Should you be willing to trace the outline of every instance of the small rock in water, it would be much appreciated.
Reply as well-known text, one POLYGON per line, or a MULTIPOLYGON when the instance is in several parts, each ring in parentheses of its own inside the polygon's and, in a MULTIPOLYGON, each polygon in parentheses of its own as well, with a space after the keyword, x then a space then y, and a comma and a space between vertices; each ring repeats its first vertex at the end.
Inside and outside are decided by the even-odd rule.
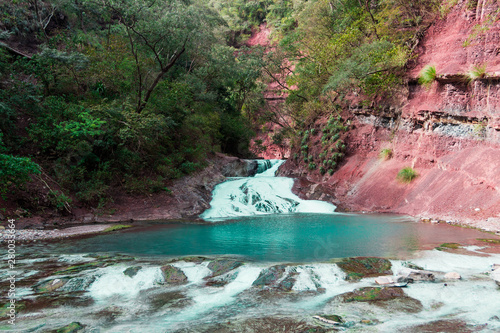
POLYGON ((408 280, 413 281, 428 281, 432 282, 435 281, 435 277, 433 273, 428 271, 413 271, 407 276, 408 280))
POLYGON ((343 270, 347 275, 346 280, 355 281, 367 277, 376 277, 382 275, 392 274, 391 267, 391 262, 386 259, 382 258, 372 257, 356 257, 354 258, 347 258, 343 259, 341 263, 337 263, 337 266, 343 270))
POLYGON ((70 279, 68 278, 55 278, 57 279, 52 279, 47 281, 43 281, 35 285, 33 288, 36 292, 52 292, 57 290, 65 285, 70 279))
POLYGON ((389 285, 395 283, 394 279, 390 276, 383 276, 375 279, 375 283, 379 284, 380 285, 389 285))
POLYGON ((445 274, 444 279, 449 280, 457 280, 461 279, 461 275, 459 273, 455 272, 449 272, 445 274))
POLYGON ((133 278, 138 272, 138 271, 142 269, 142 266, 136 266, 134 267, 130 267, 124 270, 123 273, 125 275, 131 278, 133 278))
POLYGON ((407 277, 401 276, 382 276, 376 278, 375 281, 378 285, 391 286, 402 287, 407 285, 408 281, 407 277))
POLYGON ((68 325, 60 328, 55 331, 55 332, 60 333, 74 333, 79 332, 83 330, 85 326, 78 322, 73 322, 68 325))
POLYGON ((171 265, 167 265, 162 267, 161 268, 162 274, 164 278, 166 283, 171 284, 183 284, 187 283, 187 276, 178 268, 171 265))
POLYGON ((491 274, 490 276, 491 276, 494 281, 495 281, 498 286, 500 286, 500 268, 496 268, 491 274))

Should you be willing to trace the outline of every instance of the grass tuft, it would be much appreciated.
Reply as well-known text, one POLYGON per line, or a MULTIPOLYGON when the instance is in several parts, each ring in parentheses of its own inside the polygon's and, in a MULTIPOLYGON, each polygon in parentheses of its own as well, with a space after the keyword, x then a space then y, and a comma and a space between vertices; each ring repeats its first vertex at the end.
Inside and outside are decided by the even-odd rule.
POLYGON ((428 65, 424 67, 420 73, 418 81, 419 83, 427 88, 429 88, 436 78, 436 69, 434 66, 428 65))
POLYGON ((478 79, 484 78, 487 76, 486 69, 486 64, 482 64, 484 65, 475 65, 467 74, 470 81, 472 81, 478 79))
POLYGON ((414 169, 410 167, 406 167, 399 171, 397 177, 398 180, 404 183, 409 183, 413 181, 418 175, 418 174, 414 169))

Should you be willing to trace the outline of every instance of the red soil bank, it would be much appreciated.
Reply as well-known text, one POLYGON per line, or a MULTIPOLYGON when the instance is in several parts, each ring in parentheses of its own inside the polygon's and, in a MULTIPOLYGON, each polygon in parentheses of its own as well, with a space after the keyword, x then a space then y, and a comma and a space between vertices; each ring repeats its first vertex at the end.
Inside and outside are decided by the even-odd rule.
POLYGON ((346 160, 333 176, 321 176, 317 171, 312 174, 307 172, 304 164, 296 165, 290 159, 281 170, 281 174, 308 178, 296 184, 295 190, 304 197, 321 197, 323 192, 333 197, 332 201, 345 209, 355 211, 392 212, 445 220, 459 221, 495 231, 500 231, 500 20, 487 21, 499 7, 495 2, 479 0, 477 8, 467 10, 465 2, 454 7, 446 18, 438 20, 429 30, 417 49, 419 55, 411 72, 407 96, 399 106, 382 116, 369 109, 356 109, 353 121, 354 129, 349 132, 346 140, 348 147, 346 160), (416 79, 421 69, 428 64, 435 66, 439 79, 428 89, 417 84, 416 79), (463 81, 464 76, 473 66, 485 64, 489 78, 478 80, 468 83, 463 81), (396 178, 398 171, 407 166, 412 167, 420 174, 410 185, 399 182, 396 178), (383 148, 392 149, 393 157, 383 161, 378 155, 383 148), (474 27, 480 23, 489 29, 471 39, 474 27), (321 192, 317 190, 313 183, 321 183, 321 192), (466 47, 462 46, 469 38, 471 44, 466 47))

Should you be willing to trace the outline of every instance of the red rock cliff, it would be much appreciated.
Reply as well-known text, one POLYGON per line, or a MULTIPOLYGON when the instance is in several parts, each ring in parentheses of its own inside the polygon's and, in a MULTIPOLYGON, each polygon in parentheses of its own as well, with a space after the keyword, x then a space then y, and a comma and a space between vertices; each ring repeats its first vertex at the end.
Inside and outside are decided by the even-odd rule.
MULTIPOLYGON (((321 176, 316 172, 296 184, 296 190, 306 197, 319 197, 325 192, 334 197, 333 201, 349 210, 358 211, 391 212, 448 220, 457 220, 492 230, 500 230, 500 20, 495 18, 500 7, 496 1, 479 0, 475 8, 467 8, 467 1, 460 1, 445 18, 438 20, 429 29, 417 49, 418 57, 414 67, 409 73, 408 93, 402 105, 388 110, 383 116, 368 109, 354 108, 353 128, 347 135, 347 157, 343 165, 331 176, 321 176), (438 79, 428 88, 418 85, 416 78, 425 65, 435 65, 438 79), (396 179, 397 173, 405 166, 413 167, 420 175, 409 184, 403 184, 396 179), (468 82, 465 75, 475 66, 486 65, 487 77, 468 82), (384 161, 378 156, 383 148, 391 149, 394 157, 384 161), (321 191, 306 184, 320 183, 321 191)), ((304 165, 295 165, 289 160, 281 174, 299 176, 306 174, 304 165)))

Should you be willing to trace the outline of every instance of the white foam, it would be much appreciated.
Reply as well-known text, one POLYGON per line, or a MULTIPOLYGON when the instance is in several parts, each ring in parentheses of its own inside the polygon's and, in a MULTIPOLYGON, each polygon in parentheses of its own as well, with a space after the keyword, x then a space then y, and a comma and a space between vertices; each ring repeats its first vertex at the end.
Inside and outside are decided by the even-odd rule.
POLYGON ((198 284, 202 282, 204 277, 212 273, 212 271, 207 267, 209 262, 204 262, 200 264, 193 263, 187 262, 177 262, 172 265, 182 270, 188 279, 189 282, 193 283, 198 284))
POLYGON ((336 264, 314 264, 316 265, 297 266, 297 272, 299 272, 296 282, 293 287, 293 290, 299 291, 316 290, 318 287, 323 288, 328 291, 332 291, 342 284, 345 284, 345 274, 336 264))
POLYGON ((170 316, 165 319, 169 324, 180 323, 198 318, 202 314, 214 308, 228 304, 234 301, 236 295, 251 287, 253 282, 257 279, 262 268, 249 265, 243 265, 236 270, 237 274, 236 278, 221 289, 222 288, 201 287, 203 288, 191 288, 188 292, 188 296, 190 296, 195 304, 185 309, 179 315, 170 316))
POLYGON ((123 272, 127 267, 123 265, 118 265, 116 266, 104 268, 97 272, 97 275, 100 275, 94 283, 89 288, 89 292, 94 299, 101 300, 113 296, 119 295, 128 299, 136 297, 141 290, 149 289, 157 286, 163 282, 163 276, 159 267, 144 267, 138 271, 136 275, 132 277, 127 276, 123 272))

